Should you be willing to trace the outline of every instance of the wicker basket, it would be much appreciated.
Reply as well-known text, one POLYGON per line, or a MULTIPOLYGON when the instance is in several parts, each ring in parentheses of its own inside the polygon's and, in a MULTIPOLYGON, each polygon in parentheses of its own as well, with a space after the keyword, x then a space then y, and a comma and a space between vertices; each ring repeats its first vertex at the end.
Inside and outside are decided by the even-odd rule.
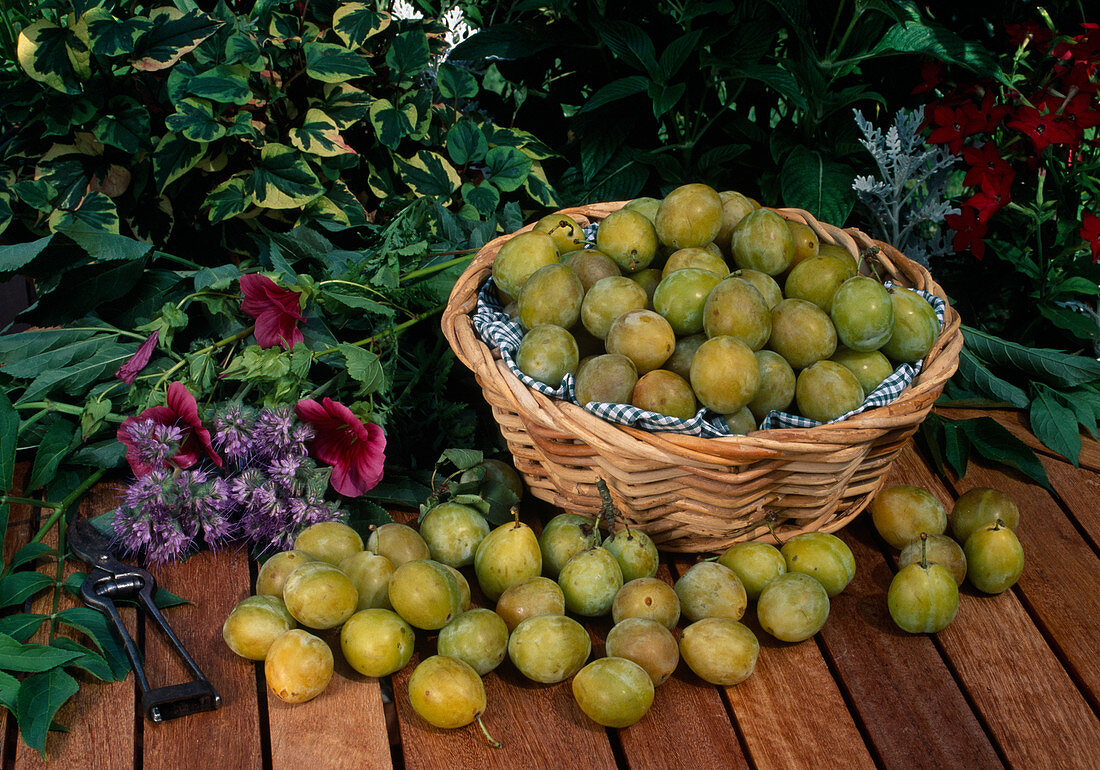
MULTIPOLYGON (((959 315, 947 305, 943 330, 914 382, 892 403, 837 423, 806 429, 777 429, 721 438, 705 438, 669 433, 654 433, 606 422, 570 402, 548 398, 524 385, 506 368, 497 350, 488 348, 474 331, 470 317, 499 247, 511 236, 502 236, 485 245, 456 283, 442 319, 443 332, 460 360, 474 373, 531 494, 567 511, 594 515, 601 505, 595 482, 602 477, 628 521, 649 534, 662 550, 681 552, 718 552, 737 542, 765 537, 773 527, 780 534, 838 530, 855 517, 870 501, 883 482, 892 461, 923 420, 957 366, 962 340, 959 315)), ((776 209, 784 217, 809 224, 823 242, 840 244, 854 253, 878 245, 877 267, 883 278, 945 296, 926 270, 889 246, 852 229, 844 230, 819 222, 801 209, 776 209)), ((582 224, 597 221, 624 204, 618 201, 563 210, 582 224)))

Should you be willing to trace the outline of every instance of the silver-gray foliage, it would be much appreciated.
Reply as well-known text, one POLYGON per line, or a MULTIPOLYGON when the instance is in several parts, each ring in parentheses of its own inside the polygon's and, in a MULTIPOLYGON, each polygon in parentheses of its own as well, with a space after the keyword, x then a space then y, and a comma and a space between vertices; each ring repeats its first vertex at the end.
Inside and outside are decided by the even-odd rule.
POLYGON ((874 220, 873 235, 897 248, 910 258, 927 266, 929 257, 952 253, 951 232, 944 221, 946 215, 960 212, 942 197, 945 186, 958 157, 943 148, 929 149, 920 133, 921 116, 919 111, 900 110, 885 134, 866 119, 859 110, 855 110, 855 120, 863 135, 860 141, 872 155, 879 169, 879 178, 859 175, 852 184, 859 199, 869 210, 874 220))

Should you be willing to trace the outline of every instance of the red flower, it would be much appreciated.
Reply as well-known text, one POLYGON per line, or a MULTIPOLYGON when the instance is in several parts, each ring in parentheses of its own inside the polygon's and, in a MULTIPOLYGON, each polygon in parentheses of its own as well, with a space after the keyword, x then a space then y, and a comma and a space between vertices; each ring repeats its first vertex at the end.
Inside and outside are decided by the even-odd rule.
POLYGON ((133 384, 136 377, 149 362, 159 340, 159 330, 152 333, 139 347, 133 356, 124 363, 115 374, 117 378, 128 384, 133 384))
POLYGON ((244 298, 241 304, 241 310, 256 321, 254 334, 260 348, 269 348, 279 344, 287 351, 305 338, 296 325, 303 319, 300 308, 300 292, 282 288, 269 278, 259 274, 248 274, 241 276, 240 285, 244 298))
POLYGON ((1083 137, 1083 132, 1087 129, 1100 125, 1100 106, 1092 93, 1078 93, 1065 104, 1061 111, 1062 122, 1072 133, 1074 137, 1072 144, 1075 146, 1079 145, 1083 137))
POLYGON ((1028 135, 1032 139, 1036 152, 1041 152, 1048 146, 1052 144, 1072 144, 1074 139, 1073 132, 1058 115, 1050 111, 1041 111, 1034 107, 1022 106, 1017 109, 1014 119, 1006 123, 1009 127, 1028 135))
POLYGON ((1089 213, 1085 213, 1082 219, 1082 226, 1080 230, 1080 234, 1082 238, 1089 243, 1092 257, 1092 262, 1095 263, 1100 259, 1100 216, 1089 213))
POLYGON ((311 447, 313 455, 320 461, 334 467, 330 481, 336 492, 348 497, 356 497, 375 487, 382 478, 386 437, 381 427, 372 423, 364 423, 347 407, 326 397, 321 403, 311 399, 301 400, 294 409, 300 419, 313 427, 315 434, 311 447))
POLYGON ((943 82, 945 69, 943 63, 937 60, 927 60, 922 63, 921 68, 921 72, 922 82, 912 89, 912 94, 917 94, 930 92, 943 82))
POLYGON ((1000 150, 994 142, 987 142, 980 147, 965 147, 962 151, 963 158, 970 167, 967 172, 964 181, 965 186, 980 187, 985 179, 990 178, 997 180, 1005 179, 1004 186, 1010 186, 1015 173, 1007 161, 1001 157, 1000 150))
POLYGON ((984 240, 988 227, 984 221, 979 220, 976 210, 968 206, 963 208, 961 214, 950 214, 945 217, 945 222, 955 233, 953 240, 953 247, 956 252, 969 251, 979 260, 983 259, 986 247, 984 240))
POLYGON ((965 104, 960 108, 960 116, 963 121, 964 128, 968 135, 979 133, 990 133, 995 130, 999 123, 1009 115, 1010 111, 1007 106, 994 104, 994 95, 992 91, 986 91, 980 104, 971 103, 965 104))
POLYGON ((1003 176, 987 176, 982 179, 979 192, 972 196, 963 205, 972 208, 977 212, 978 220, 983 223, 987 222, 990 217, 1011 201, 1010 189, 1011 177, 1003 176))
POLYGON ((953 153, 959 153, 965 138, 970 135, 966 122, 965 114, 961 108, 957 110, 947 105, 940 104, 926 106, 926 121, 934 125, 927 141, 934 144, 946 144, 953 153), (931 108, 931 115, 929 119, 927 110, 931 108))
POLYGON ((188 468, 196 464, 204 453, 217 467, 222 467, 222 460, 213 449, 209 431, 203 426, 199 417, 195 398, 182 383, 174 382, 169 385, 166 396, 166 406, 152 407, 143 411, 140 415, 128 417, 119 427, 116 436, 127 448, 127 459, 135 475, 142 476, 150 472, 153 468, 141 459, 128 427, 137 422, 151 420, 161 425, 174 425, 184 431, 179 450, 171 460, 180 468, 188 468))
POLYGON ((1005 24, 1005 31, 1010 43, 1018 48, 1026 43, 1031 45, 1041 51, 1046 50, 1054 35, 1050 29, 1034 20, 1027 20, 1018 24, 1005 24))

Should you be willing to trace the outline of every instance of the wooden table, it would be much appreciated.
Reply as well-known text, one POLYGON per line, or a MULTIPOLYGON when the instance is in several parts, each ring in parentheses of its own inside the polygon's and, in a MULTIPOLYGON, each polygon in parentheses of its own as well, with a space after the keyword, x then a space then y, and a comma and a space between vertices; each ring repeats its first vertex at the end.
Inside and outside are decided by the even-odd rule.
MULTIPOLYGON (((589 721, 574 703, 568 682, 548 687, 525 681, 508 662, 484 678, 489 702, 484 723, 504 748, 491 749, 474 726, 453 732, 430 728, 412 712, 405 693, 412 665, 385 681, 361 677, 343 665, 336 644, 338 672, 325 693, 305 705, 287 706, 266 689, 261 667, 231 655, 221 640, 221 623, 235 604, 249 594, 256 569, 242 552, 203 553, 156 573, 161 585, 194 601, 194 605, 167 610, 169 619, 222 695, 223 708, 156 726, 142 719, 132 679, 107 685, 91 681, 57 715, 70 732, 49 735, 50 766, 86 768, 263 767, 356 768, 535 767, 790 767, 1100 767, 1100 505, 1100 449, 1089 441, 1080 469, 1044 456, 1055 494, 1017 476, 974 463, 964 480, 937 473, 912 445, 900 455, 888 482, 923 485, 949 506, 967 488, 992 485, 1011 493, 1022 511, 1019 533, 1028 561, 1018 586, 994 598, 964 588, 956 621, 938 635, 907 635, 892 625, 884 601, 897 556, 873 534, 865 514, 840 534, 855 552, 858 568, 854 582, 833 602, 828 623, 814 639, 795 645, 779 643, 760 632, 761 651, 754 675, 735 688, 707 686, 683 666, 658 690, 651 710, 641 722, 624 730, 606 730, 589 721)), ((188 678, 156 636, 141 635, 153 685, 188 678)), ((39 766, 41 758, 15 737, 13 720, 5 714, 2 768, 39 766)), ((18 505, 12 513, 8 549, 33 533, 35 511, 18 505)), ((111 493, 99 489, 83 504, 86 514, 109 507, 111 493)), ((660 573, 670 581, 692 561, 673 557, 660 573)), ((598 656, 608 623, 590 623, 598 656)), ((423 637, 417 657, 434 653, 434 639, 423 637)), ((745 621, 757 630, 751 609, 745 621)))

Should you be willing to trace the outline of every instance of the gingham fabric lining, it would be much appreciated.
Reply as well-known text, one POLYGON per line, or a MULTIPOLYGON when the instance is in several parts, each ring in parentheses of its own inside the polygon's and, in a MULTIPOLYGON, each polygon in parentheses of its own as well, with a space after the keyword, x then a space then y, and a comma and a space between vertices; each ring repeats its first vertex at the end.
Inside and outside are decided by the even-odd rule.
MULTIPOLYGON (((502 358, 510 370, 529 387, 547 396, 577 403, 574 393, 574 376, 568 373, 558 388, 554 388, 532 378, 520 371, 515 360, 515 355, 524 333, 521 323, 508 317, 499 302, 490 277, 480 291, 477 306, 472 319, 475 328, 483 342, 500 350, 502 358)), ((654 432, 672 432, 705 437, 716 437, 732 435, 721 416, 704 408, 688 421, 622 404, 590 402, 582 408, 610 422, 631 426, 654 432)), ((873 391, 859 407, 831 421, 837 422, 869 409, 890 404, 920 372, 922 361, 912 365, 903 363, 873 391)), ((801 416, 773 410, 765 418, 758 429, 814 427, 823 423, 801 416)), ((919 294, 930 302, 939 320, 942 332, 946 304, 940 297, 918 290, 919 294)), ((895 285, 887 281, 886 287, 895 285)))

